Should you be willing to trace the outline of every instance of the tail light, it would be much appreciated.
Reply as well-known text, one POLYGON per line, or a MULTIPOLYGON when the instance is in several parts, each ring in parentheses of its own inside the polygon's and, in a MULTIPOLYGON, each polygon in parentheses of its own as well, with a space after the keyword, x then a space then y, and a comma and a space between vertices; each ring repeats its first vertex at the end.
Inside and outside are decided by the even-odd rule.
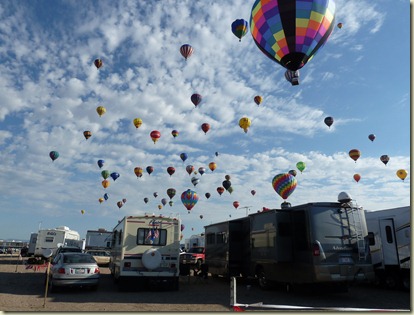
POLYGON ((59 268, 58 271, 59 274, 65 274, 65 269, 63 268, 59 268))
POLYGON ((95 272, 93 273, 98 274, 100 273, 100 269, 99 268, 95 268, 95 272))
POLYGON ((313 256, 320 256, 320 249, 318 244, 313 244, 313 246, 312 250, 313 256))

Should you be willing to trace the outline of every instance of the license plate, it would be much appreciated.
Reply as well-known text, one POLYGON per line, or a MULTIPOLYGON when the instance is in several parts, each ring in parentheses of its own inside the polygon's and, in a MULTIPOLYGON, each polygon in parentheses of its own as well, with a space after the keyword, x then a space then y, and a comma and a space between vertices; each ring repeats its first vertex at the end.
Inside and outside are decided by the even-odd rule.
POLYGON ((84 274, 85 273, 85 269, 81 268, 77 269, 75 269, 75 274, 84 274))
POLYGON ((353 261, 351 257, 340 257, 339 259, 339 263, 342 264, 353 264, 353 261))

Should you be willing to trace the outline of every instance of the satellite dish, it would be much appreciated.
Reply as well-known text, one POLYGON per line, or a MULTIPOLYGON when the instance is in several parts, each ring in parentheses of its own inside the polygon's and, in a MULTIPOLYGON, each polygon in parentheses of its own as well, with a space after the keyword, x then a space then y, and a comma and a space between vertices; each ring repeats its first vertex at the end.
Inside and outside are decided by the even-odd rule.
POLYGON ((53 252, 53 250, 51 249, 43 249, 42 253, 42 257, 43 256, 46 258, 48 258, 52 256, 53 252))

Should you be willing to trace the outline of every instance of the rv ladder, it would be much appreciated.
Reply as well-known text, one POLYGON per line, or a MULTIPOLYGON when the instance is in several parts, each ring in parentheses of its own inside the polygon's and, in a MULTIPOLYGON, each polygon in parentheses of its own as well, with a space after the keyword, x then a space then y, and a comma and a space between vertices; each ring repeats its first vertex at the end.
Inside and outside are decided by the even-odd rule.
POLYGON ((365 241, 363 235, 362 223, 361 210, 357 207, 351 207, 349 212, 353 222, 355 230, 356 235, 356 239, 359 257, 359 260, 365 260, 366 258, 366 250, 365 241))

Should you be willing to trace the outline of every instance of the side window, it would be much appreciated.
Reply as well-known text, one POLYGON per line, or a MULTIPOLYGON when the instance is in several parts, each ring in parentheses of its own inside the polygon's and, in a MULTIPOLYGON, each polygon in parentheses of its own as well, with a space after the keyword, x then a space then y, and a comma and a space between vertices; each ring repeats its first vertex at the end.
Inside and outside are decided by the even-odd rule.
POLYGON ((385 229, 386 235, 386 239, 388 243, 393 243, 393 241, 392 230, 390 226, 386 226, 385 229))
POLYGON ((117 231, 114 231, 112 237, 112 246, 110 247, 114 247, 115 243, 116 245, 117 231))
POLYGON ((307 220, 305 211, 294 211, 292 214, 292 224, 294 231, 293 239, 295 248, 299 250, 305 250, 309 249, 308 235, 307 220))
POLYGON ((372 232, 368 232, 368 238, 369 244, 370 246, 374 246, 375 244, 375 240, 374 233, 372 232))
POLYGON ((46 237, 45 240, 45 242, 53 242, 54 238, 55 237, 46 237))
POLYGON ((119 237, 118 241, 118 245, 122 244, 121 243, 122 237, 122 230, 120 230, 119 234, 118 238, 119 237))
POLYGON ((226 242, 225 232, 219 232, 221 233, 217 233, 216 238, 217 245, 218 244, 225 244, 226 242))

